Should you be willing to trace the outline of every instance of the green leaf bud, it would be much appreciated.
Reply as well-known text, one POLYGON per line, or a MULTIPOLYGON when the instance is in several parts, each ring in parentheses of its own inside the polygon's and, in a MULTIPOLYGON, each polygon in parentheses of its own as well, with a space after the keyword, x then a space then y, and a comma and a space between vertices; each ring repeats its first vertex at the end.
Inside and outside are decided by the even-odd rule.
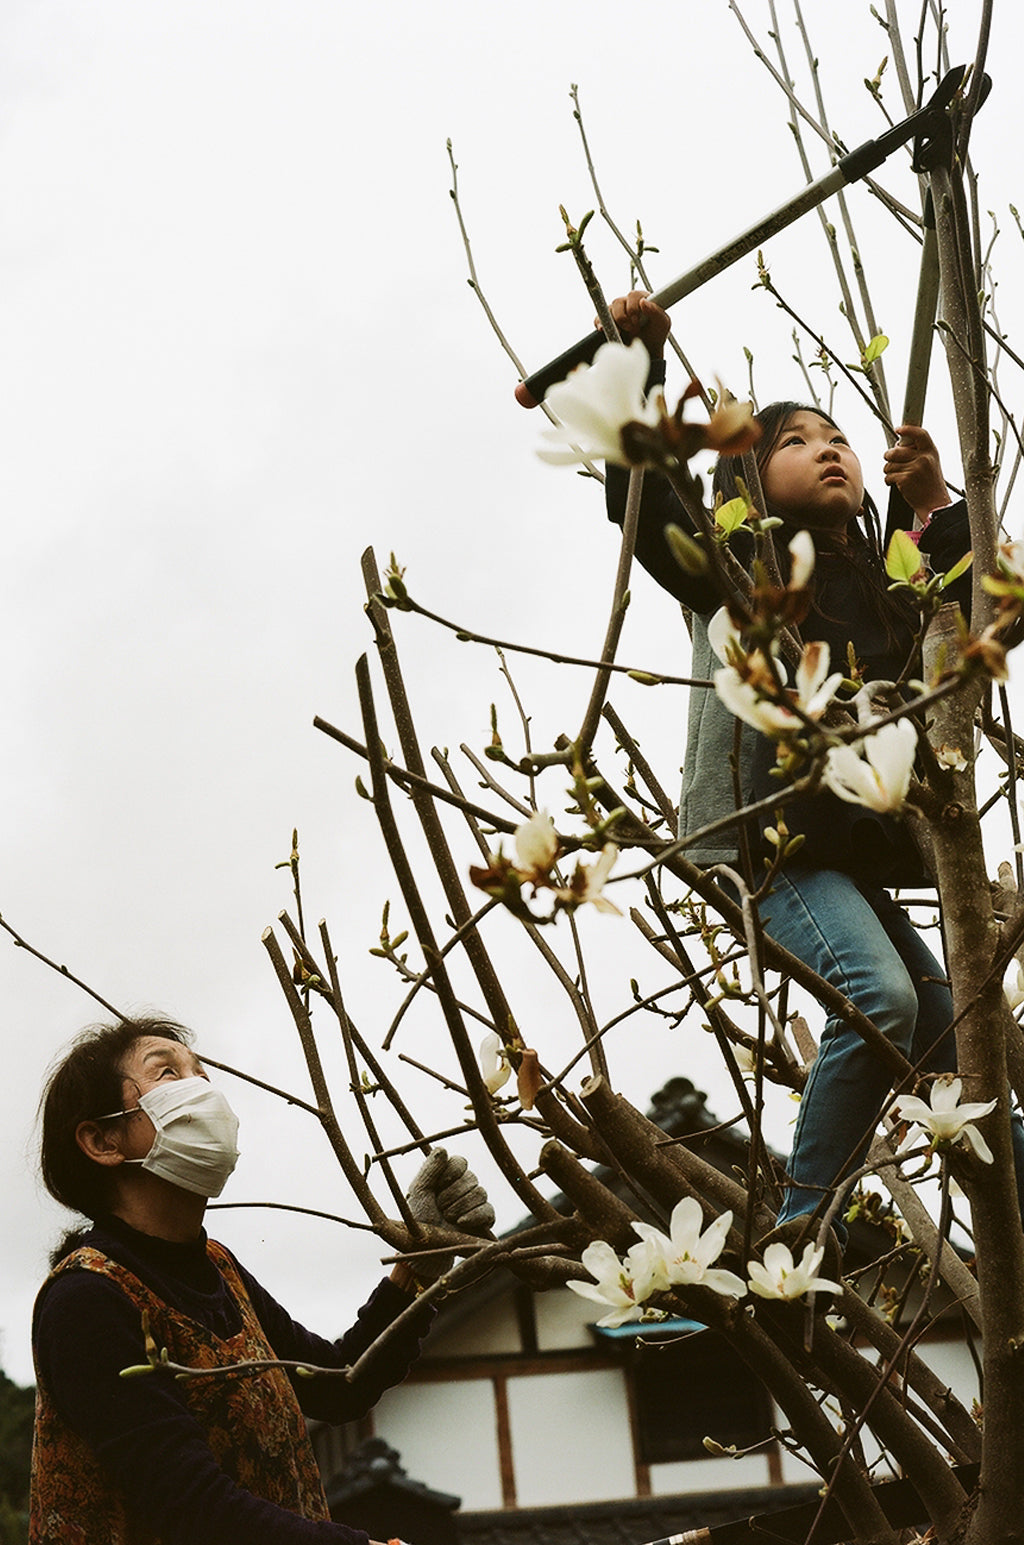
POLYGON ((675 524, 670 524, 665 527, 664 534, 673 556, 685 573, 695 577, 702 575, 707 571, 708 559, 700 545, 680 527, 675 524))

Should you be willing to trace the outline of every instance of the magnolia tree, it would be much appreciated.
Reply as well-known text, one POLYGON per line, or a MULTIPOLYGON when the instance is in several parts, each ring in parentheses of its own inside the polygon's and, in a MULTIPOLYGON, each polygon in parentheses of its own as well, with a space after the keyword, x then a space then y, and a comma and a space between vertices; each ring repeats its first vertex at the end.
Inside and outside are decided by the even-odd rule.
MULTIPOLYGON (((618 343, 578 225, 567 236, 610 338, 592 363, 549 392, 547 459, 629 465, 631 486, 607 632, 579 717, 552 747, 531 745, 528 710, 518 702, 522 745, 508 744, 498 729, 463 775, 446 753, 421 747, 399 659, 411 613, 487 646, 501 643, 430 613, 394 559, 382 576, 371 552, 363 561, 376 660, 356 664, 362 722, 352 733, 318 721, 359 763, 359 788, 380 827, 406 929, 394 932, 386 911, 377 953, 395 974, 400 998, 382 1048, 359 1031, 343 1003, 337 946, 324 922, 316 936, 288 915, 264 939, 305 1050, 319 1118, 369 1223, 397 1256, 456 1251, 459 1260, 427 1293, 454 1293, 500 1263, 537 1288, 575 1292, 598 1304, 603 1325, 683 1314, 717 1329, 759 1375, 784 1415, 783 1441, 805 1456, 843 1512, 849 1540, 896 1543, 872 1480, 897 1471, 912 1479, 935 1540, 985 1545, 1020 1537, 1024 1508, 1024 1246, 1011 1160, 1010 1091, 1024 1093, 1021 1033, 1006 994, 1024 938, 1013 863, 989 883, 981 814, 1002 809, 1015 841, 1018 746, 1006 717, 1007 660, 1024 614, 1024 547, 1003 534, 994 450, 1008 491, 1022 447, 998 374, 1016 364, 993 317, 990 251, 981 234, 968 139, 983 92, 988 7, 983 4, 973 67, 942 114, 940 144, 888 192, 889 166, 876 171, 873 189, 908 257, 935 248, 940 296, 934 327, 944 346, 959 435, 973 548, 971 629, 943 592, 967 567, 930 575, 910 537, 898 535, 888 553, 889 577, 918 607, 922 663, 886 712, 857 690, 856 661, 830 661, 826 646, 800 640, 816 558, 809 535, 796 537, 785 583, 774 562, 755 461, 750 405, 691 385, 675 407, 659 391, 645 398, 646 351, 618 343), (667 785, 608 702, 609 684, 620 670, 649 685, 677 682, 617 662, 642 476, 651 469, 671 483, 696 533, 669 533, 680 565, 712 576, 723 602, 710 634, 721 663, 712 682, 697 683, 774 744, 789 782, 772 805, 772 862, 731 889, 689 860, 667 785), (911 822, 937 886, 954 1006, 959 1078, 924 1079, 844 997, 762 934, 759 910, 777 872, 797 850, 785 820, 788 799, 820 789, 911 822), (806 1023, 789 1011, 791 985, 853 1026, 891 1070, 892 1090, 855 1191, 824 1198, 799 1248, 769 1236, 785 1178, 765 1141, 763 1116, 776 1094, 799 1095, 815 1052, 806 1023), (621 1091, 615 1057, 630 1058, 630 1032, 645 1014, 698 1019, 727 1072, 749 1139, 748 1175, 723 1174, 686 1141, 671 1143, 621 1091), (523 1227, 488 1240, 417 1222, 405 1199, 394 1160, 473 1132, 523 1227), (631 983, 611 1015, 596 1012, 577 915, 586 907, 619 913, 662 972, 656 991, 631 983), (914 1350, 942 1293, 955 1299, 982 1352, 982 1424, 914 1350), (887 1231, 869 1302, 823 1252, 838 1210, 869 1213, 887 1231), (428 1122, 391 1062, 403 1018, 424 1001, 448 1031, 447 1051, 418 1069, 431 1095, 428 1122), (524 1033, 532 984, 517 952, 514 971, 502 965, 509 915, 565 1007, 557 1034, 524 1033), (692 459, 704 450, 744 456, 741 497, 710 508, 692 459), (339 1025, 351 1073, 343 1112, 325 1077, 318 1037, 339 1025), (970 1239, 976 1266, 946 1242, 953 1216, 970 1239), (739 530, 758 555, 749 575, 731 550, 739 530), (871 1430, 884 1470, 869 1471, 861 1437, 871 1430), (450 1101, 449 1119, 436 1121, 437 1095, 450 1101)), ((891 445, 895 437, 878 325, 848 206, 837 225, 821 221, 860 364, 796 316, 762 261, 759 280, 814 342, 807 391, 829 408, 837 388, 868 399, 891 445)), ((904 38, 892 3, 880 21, 890 68, 867 86, 890 122, 915 111, 948 70, 944 14, 925 4, 917 38, 904 38)), ((816 135, 837 157, 808 40, 809 90, 795 87, 775 31, 760 39, 732 9, 788 101, 798 152, 816 135)), ((639 283, 648 284, 639 240, 622 240, 639 283)))

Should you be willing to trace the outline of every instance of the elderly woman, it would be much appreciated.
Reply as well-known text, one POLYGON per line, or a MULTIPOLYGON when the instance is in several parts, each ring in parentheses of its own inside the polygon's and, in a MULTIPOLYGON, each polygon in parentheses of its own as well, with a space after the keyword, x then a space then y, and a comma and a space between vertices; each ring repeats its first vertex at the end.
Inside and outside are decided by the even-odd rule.
MULTIPOLYGON (((53 1197, 94 1222, 64 1239, 37 1300, 33 1336, 38 1388, 30 1524, 31 1545, 368 1545, 367 1535, 330 1520, 304 1418, 340 1423, 358 1418, 408 1372, 433 1314, 428 1305, 406 1322, 360 1377, 293 1377, 283 1369, 176 1380, 160 1371, 124 1379, 121 1370, 147 1362, 147 1336, 176 1363, 195 1368, 277 1360, 339 1370, 348 1367, 415 1299, 419 1284, 448 1270, 451 1261, 432 1253, 416 1275, 401 1263, 376 1288, 351 1329, 337 1341, 324 1340, 297 1324, 226 1248, 208 1239, 202 1225, 208 1199, 219 1195, 238 1158, 236 1117, 191 1048, 189 1032, 171 1021, 127 1020, 85 1032, 50 1077, 42 1102, 42 1175, 53 1197)), ((481 1233, 493 1224, 494 1212, 464 1161, 434 1150, 414 1182, 409 1196, 414 1216, 481 1233)))

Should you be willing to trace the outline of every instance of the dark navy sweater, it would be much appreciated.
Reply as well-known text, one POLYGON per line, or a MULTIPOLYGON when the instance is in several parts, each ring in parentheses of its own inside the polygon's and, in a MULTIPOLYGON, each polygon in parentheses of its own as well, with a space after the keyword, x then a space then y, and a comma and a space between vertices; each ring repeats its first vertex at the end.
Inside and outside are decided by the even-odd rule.
MULTIPOLYGON (((139 1312, 109 1277, 84 1270, 65 1273, 45 1285, 36 1304, 33 1337, 38 1373, 62 1418, 85 1439, 126 1495, 129 1504, 167 1545, 367 1545, 367 1534, 336 1523, 305 1520, 242 1489, 221 1469, 172 1378, 159 1376, 122 1380, 120 1369, 146 1361, 139 1312)), ((118 1219, 108 1219, 80 1240, 123 1265, 171 1306, 225 1339, 241 1330, 240 1313, 219 1271, 206 1254, 206 1235, 184 1245, 140 1234, 118 1219)), ((349 1330, 334 1343, 299 1326, 244 1267, 235 1262, 268 1342, 277 1358, 330 1368, 349 1366, 413 1300, 387 1278, 379 1284, 349 1330)), ((428 1307, 376 1357, 359 1380, 303 1378, 294 1381, 302 1411, 309 1417, 339 1424, 365 1415, 386 1389, 401 1381, 416 1358, 434 1312, 428 1307)))
MULTIPOLYGON (((863 561, 853 564, 844 552, 818 551, 814 580, 814 608, 801 626, 802 638, 828 642, 833 670, 844 670, 851 644, 868 682, 898 677, 912 654, 916 619, 909 608, 902 613, 895 604, 884 621, 878 606, 865 605, 866 590, 884 597, 888 581, 884 573, 863 561)), ((907 826, 898 818, 848 803, 824 788, 813 797, 801 797, 789 804, 784 815, 790 833, 801 833, 805 839, 796 861, 799 865, 840 870, 870 884, 918 886, 928 882, 907 826)), ((638 561, 669 594, 696 613, 708 616, 722 603, 716 584, 709 575, 690 575, 677 563, 664 531, 669 523, 693 532, 692 524, 668 482, 656 473, 645 473, 635 551, 638 561)), ((920 537, 920 549, 937 573, 948 571, 969 545, 967 510, 961 501, 937 513, 920 537)), ((775 776, 775 744, 768 735, 745 735, 748 750, 741 771, 746 798, 763 799, 783 787, 775 776)), ((734 807, 731 770, 726 762, 709 764, 692 738, 687 747, 687 782, 720 790, 714 815, 724 815, 734 807)), ((610 464, 606 469, 606 502, 609 519, 622 526, 629 478, 628 469, 610 464)), ((943 598, 957 601, 969 617, 970 574, 951 584, 943 598)), ((731 545, 741 562, 748 563, 752 553, 747 533, 739 532, 731 545)), ((761 821, 762 830, 775 819, 769 815, 761 821)), ((681 835, 693 835, 686 819, 681 835)))

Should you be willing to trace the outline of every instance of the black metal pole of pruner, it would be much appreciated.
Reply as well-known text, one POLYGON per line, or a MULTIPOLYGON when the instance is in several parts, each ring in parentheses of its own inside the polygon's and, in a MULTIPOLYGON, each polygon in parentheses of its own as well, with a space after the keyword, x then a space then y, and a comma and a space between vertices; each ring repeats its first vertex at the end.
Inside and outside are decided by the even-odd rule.
MULTIPOLYGON (((768 1540, 802 1545, 819 1511, 820 1499, 810 1501, 770 1512, 665 1537, 652 1545, 743 1545, 768 1540)), ((923 1523, 927 1511, 913 1483, 908 1478, 872 1486, 872 1491, 888 1521, 896 1527, 908 1527, 923 1523)), ((849 1525, 834 1498, 827 1503, 814 1537, 822 1545, 848 1540, 849 1525)), ((974 1464, 954 1467, 953 1472, 965 1488, 965 1501, 976 1485, 979 1466, 974 1464)))
MULTIPOLYGON (((930 185, 925 198, 920 272, 908 362, 901 423, 909 425, 922 425, 940 289, 940 276, 935 214, 930 185)), ((951 116, 945 112, 934 116, 925 133, 917 137, 914 149, 913 169, 920 174, 929 174, 941 165, 951 170, 954 162, 954 131, 951 116)), ((887 551, 895 529, 912 529, 915 514, 895 484, 890 487, 883 549, 887 551)), ((984 105, 991 88, 991 78, 983 74, 977 88, 977 107, 984 105)))
MULTIPOLYGON (((666 310, 848 185, 859 180, 881 165, 893 151, 932 128, 938 118, 943 118, 967 74, 967 66, 957 66, 943 78, 932 97, 922 108, 877 138, 868 141, 842 157, 827 174, 804 187, 801 192, 701 262, 654 293, 650 298, 666 310)), ((579 364, 590 362, 605 338, 600 328, 595 330, 515 387, 517 400, 525 407, 535 407, 553 383, 562 380, 579 364)))

